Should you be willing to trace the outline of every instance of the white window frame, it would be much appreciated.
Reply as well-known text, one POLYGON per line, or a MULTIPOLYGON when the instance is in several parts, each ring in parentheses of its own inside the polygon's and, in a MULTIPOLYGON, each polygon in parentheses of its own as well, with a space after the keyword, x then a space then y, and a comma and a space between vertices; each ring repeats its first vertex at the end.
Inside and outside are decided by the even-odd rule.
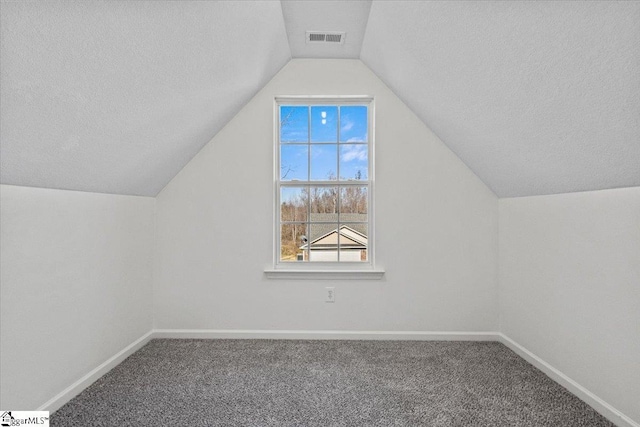
MULTIPOLYGON (((305 279, 380 279, 385 274, 382 269, 376 268, 375 259, 375 143, 375 99, 371 96, 282 96, 274 98, 273 104, 274 116, 273 200, 274 204, 273 215, 273 265, 264 271, 268 278, 305 279), (363 186, 368 186, 367 196, 368 234, 367 261, 317 262, 284 262, 280 261, 280 198, 281 194, 280 141, 280 107, 286 105, 313 105, 334 106, 366 105, 368 117, 367 129, 368 141, 368 179, 362 181, 363 186)), ((338 186, 340 181, 306 181, 312 185, 338 186)), ((340 124, 338 115, 338 129, 340 124)))

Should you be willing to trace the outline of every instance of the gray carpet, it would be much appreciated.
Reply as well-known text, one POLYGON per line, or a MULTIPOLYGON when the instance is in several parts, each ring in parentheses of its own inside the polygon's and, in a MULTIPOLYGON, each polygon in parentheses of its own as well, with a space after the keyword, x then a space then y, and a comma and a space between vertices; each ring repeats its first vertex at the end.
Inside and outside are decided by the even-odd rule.
POLYGON ((387 426, 613 426, 594 410, 501 344, 492 342, 309 341, 260 340, 153 340, 51 416, 52 426, 387 426))

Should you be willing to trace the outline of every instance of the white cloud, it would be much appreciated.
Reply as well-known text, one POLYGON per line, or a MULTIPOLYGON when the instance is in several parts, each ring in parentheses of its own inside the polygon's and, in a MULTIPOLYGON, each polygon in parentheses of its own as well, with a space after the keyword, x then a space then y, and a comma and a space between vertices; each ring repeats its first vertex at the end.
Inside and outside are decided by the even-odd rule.
POLYGON ((349 138, 346 142, 366 142, 366 140, 360 137, 351 137, 353 138, 349 138))
POLYGON ((343 162, 349 162, 354 160, 363 161, 367 160, 367 145, 356 145, 354 146, 349 146, 343 149, 341 153, 341 158, 343 162))
POLYGON ((343 118, 343 124, 341 128, 342 131, 344 132, 348 131, 352 129, 354 125, 354 122, 350 120, 343 118))

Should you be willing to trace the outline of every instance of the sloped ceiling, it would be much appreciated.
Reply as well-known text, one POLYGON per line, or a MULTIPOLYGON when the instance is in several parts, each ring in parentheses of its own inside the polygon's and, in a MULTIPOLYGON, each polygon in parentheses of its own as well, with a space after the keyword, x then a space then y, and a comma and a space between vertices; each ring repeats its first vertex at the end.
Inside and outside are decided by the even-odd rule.
POLYGON ((78 2, 1 2, 0 181, 6 184, 154 196, 291 57, 336 58, 361 58, 499 197, 522 196, 640 185, 640 34, 640 2, 460 2, 416 1, 282 1, 78 2), (346 44, 337 46, 305 44, 306 30, 347 31, 346 44))
POLYGON ((499 197, 537 195, 640 185, 640 2, 425 2, 417 1, 397 2, 374 1, 360 57, 499 197))
POLYGON ((250 1, 158 1, 78 2, 2 2, 1 7, 1 149, 0 166, 2 183, 19 185, 136 195, 156 195, 171 179, 291 57, 279 2, 250 1))

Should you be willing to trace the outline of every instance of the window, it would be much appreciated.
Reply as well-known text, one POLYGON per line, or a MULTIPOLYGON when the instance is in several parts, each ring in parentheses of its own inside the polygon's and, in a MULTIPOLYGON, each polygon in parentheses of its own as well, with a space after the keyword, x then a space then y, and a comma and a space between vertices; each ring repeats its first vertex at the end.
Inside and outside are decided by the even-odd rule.
POLYGON ((275 268, 304 270, 312 267, 322 269, 360 269, 373 267, 373 133, 373 99, 360 97, 320 98, 276 98, 275 149, 275 268))

